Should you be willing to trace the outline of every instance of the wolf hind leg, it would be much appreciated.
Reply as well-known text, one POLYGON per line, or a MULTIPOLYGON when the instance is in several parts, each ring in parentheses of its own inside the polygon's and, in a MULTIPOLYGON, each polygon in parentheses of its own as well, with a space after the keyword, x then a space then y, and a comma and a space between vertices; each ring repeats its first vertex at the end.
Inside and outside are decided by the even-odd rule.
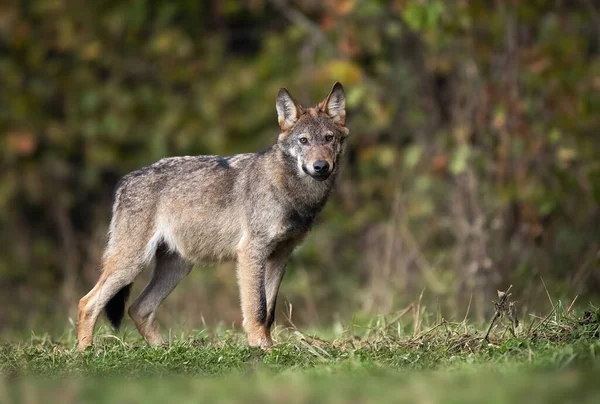
POLYGON ((141 256, 133 255, 128 255, 121 252, 117 253, 109 253, 104 260, 103 264, 102 273, 98 281, 91 291, 79 300, 79 308, 77 330, 78 350, 81 351, 93 343, 93 335, 96 321, 99 315, 111 299, 121 290, 131 284, 134 280, 144 268, 146 264, 141 256))
POLYGON ((156 254, 156 264, 150 281, 137 299, 133 302, 128 311, 138 330, 145 340, 152 346, 160 345, 163 341, 155 321, 156 310, 162 302, 175 288, 180 281, 190 272, 192 265, 184 259, 179 254, 172 252, 168 252, 160 247, 156 254))

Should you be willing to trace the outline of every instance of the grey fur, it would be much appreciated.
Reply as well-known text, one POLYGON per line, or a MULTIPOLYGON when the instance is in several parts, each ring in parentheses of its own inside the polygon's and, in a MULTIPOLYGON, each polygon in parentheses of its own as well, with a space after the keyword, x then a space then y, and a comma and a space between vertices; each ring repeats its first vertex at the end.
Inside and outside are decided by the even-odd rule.
POLYGON ((153 266, 153 277, 141 295, 130 307, 129 312, 139 330, 149 343, 157 344, 162 341, 153 321, 157 307, 191 268, 191 263, 205 263, 237 259, 244 328, 248 334, 250 346, 271 346, 270 327, 274 319, 276 297, 289 255, 309 230, 333 188, 348 131, 345 127, 345 98, 342 86, 337 82, 327 98, 315 108, 304 108, 298 105, 284 88, 277 96, 277 108, 281 131, 276 144, 263 152, 228 156, 191 156, 166 158, 123 177, 116 191, 102 275, 94 289, 81 299, 78 332, 79 348, 83 349, 92 342, 94 324, 100 311, 117 292, 131 283, 145 267, 153 266), (316 173, 313 164, 317 161, 327 161, 330 167, 327 173, 316 173))

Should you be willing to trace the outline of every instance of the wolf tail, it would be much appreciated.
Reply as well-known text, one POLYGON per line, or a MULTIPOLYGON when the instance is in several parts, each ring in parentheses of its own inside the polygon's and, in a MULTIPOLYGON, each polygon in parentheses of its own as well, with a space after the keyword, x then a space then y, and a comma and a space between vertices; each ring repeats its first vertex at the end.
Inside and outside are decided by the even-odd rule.
POLYGON ((125 310, 125 304, 130 295, 132 283, 124 287, 117 292, 116 295, 109 300, 105 307, 105 311, 108 319, 111 323, 115 329, 118 329, 124 316, 125 310))

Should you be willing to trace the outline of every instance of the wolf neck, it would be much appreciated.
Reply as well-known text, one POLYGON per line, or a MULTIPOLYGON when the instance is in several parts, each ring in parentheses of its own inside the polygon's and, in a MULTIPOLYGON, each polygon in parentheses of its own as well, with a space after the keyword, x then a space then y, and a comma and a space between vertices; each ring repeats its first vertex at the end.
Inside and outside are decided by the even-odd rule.
POLYGON ((296 158, 286 153, 277 145, 274 145, 268 152, 273 154, 273 156, 277 162, 277 173, 275 180, 277 184, 277 188, 281 190, 281 195, 282 199, 287 200, 299 213, 314 216, 323 208, 334 185, 337 168, 326 181, 318 181, 304 174, 299 172, 296 158))

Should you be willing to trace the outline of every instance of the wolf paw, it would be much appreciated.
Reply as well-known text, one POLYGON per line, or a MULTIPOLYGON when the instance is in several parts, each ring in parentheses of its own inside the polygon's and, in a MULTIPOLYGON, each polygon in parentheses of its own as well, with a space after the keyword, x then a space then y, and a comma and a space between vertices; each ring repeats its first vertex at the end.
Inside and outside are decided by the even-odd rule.
POLYGON ((257 347, 262 349, 263 350, 269 350, 272 348, 273 344, 272 340, 270 338, 262 336, 260 337, 253 337, 249 336, 248 339, 248 343, 250 347, 257 347))

